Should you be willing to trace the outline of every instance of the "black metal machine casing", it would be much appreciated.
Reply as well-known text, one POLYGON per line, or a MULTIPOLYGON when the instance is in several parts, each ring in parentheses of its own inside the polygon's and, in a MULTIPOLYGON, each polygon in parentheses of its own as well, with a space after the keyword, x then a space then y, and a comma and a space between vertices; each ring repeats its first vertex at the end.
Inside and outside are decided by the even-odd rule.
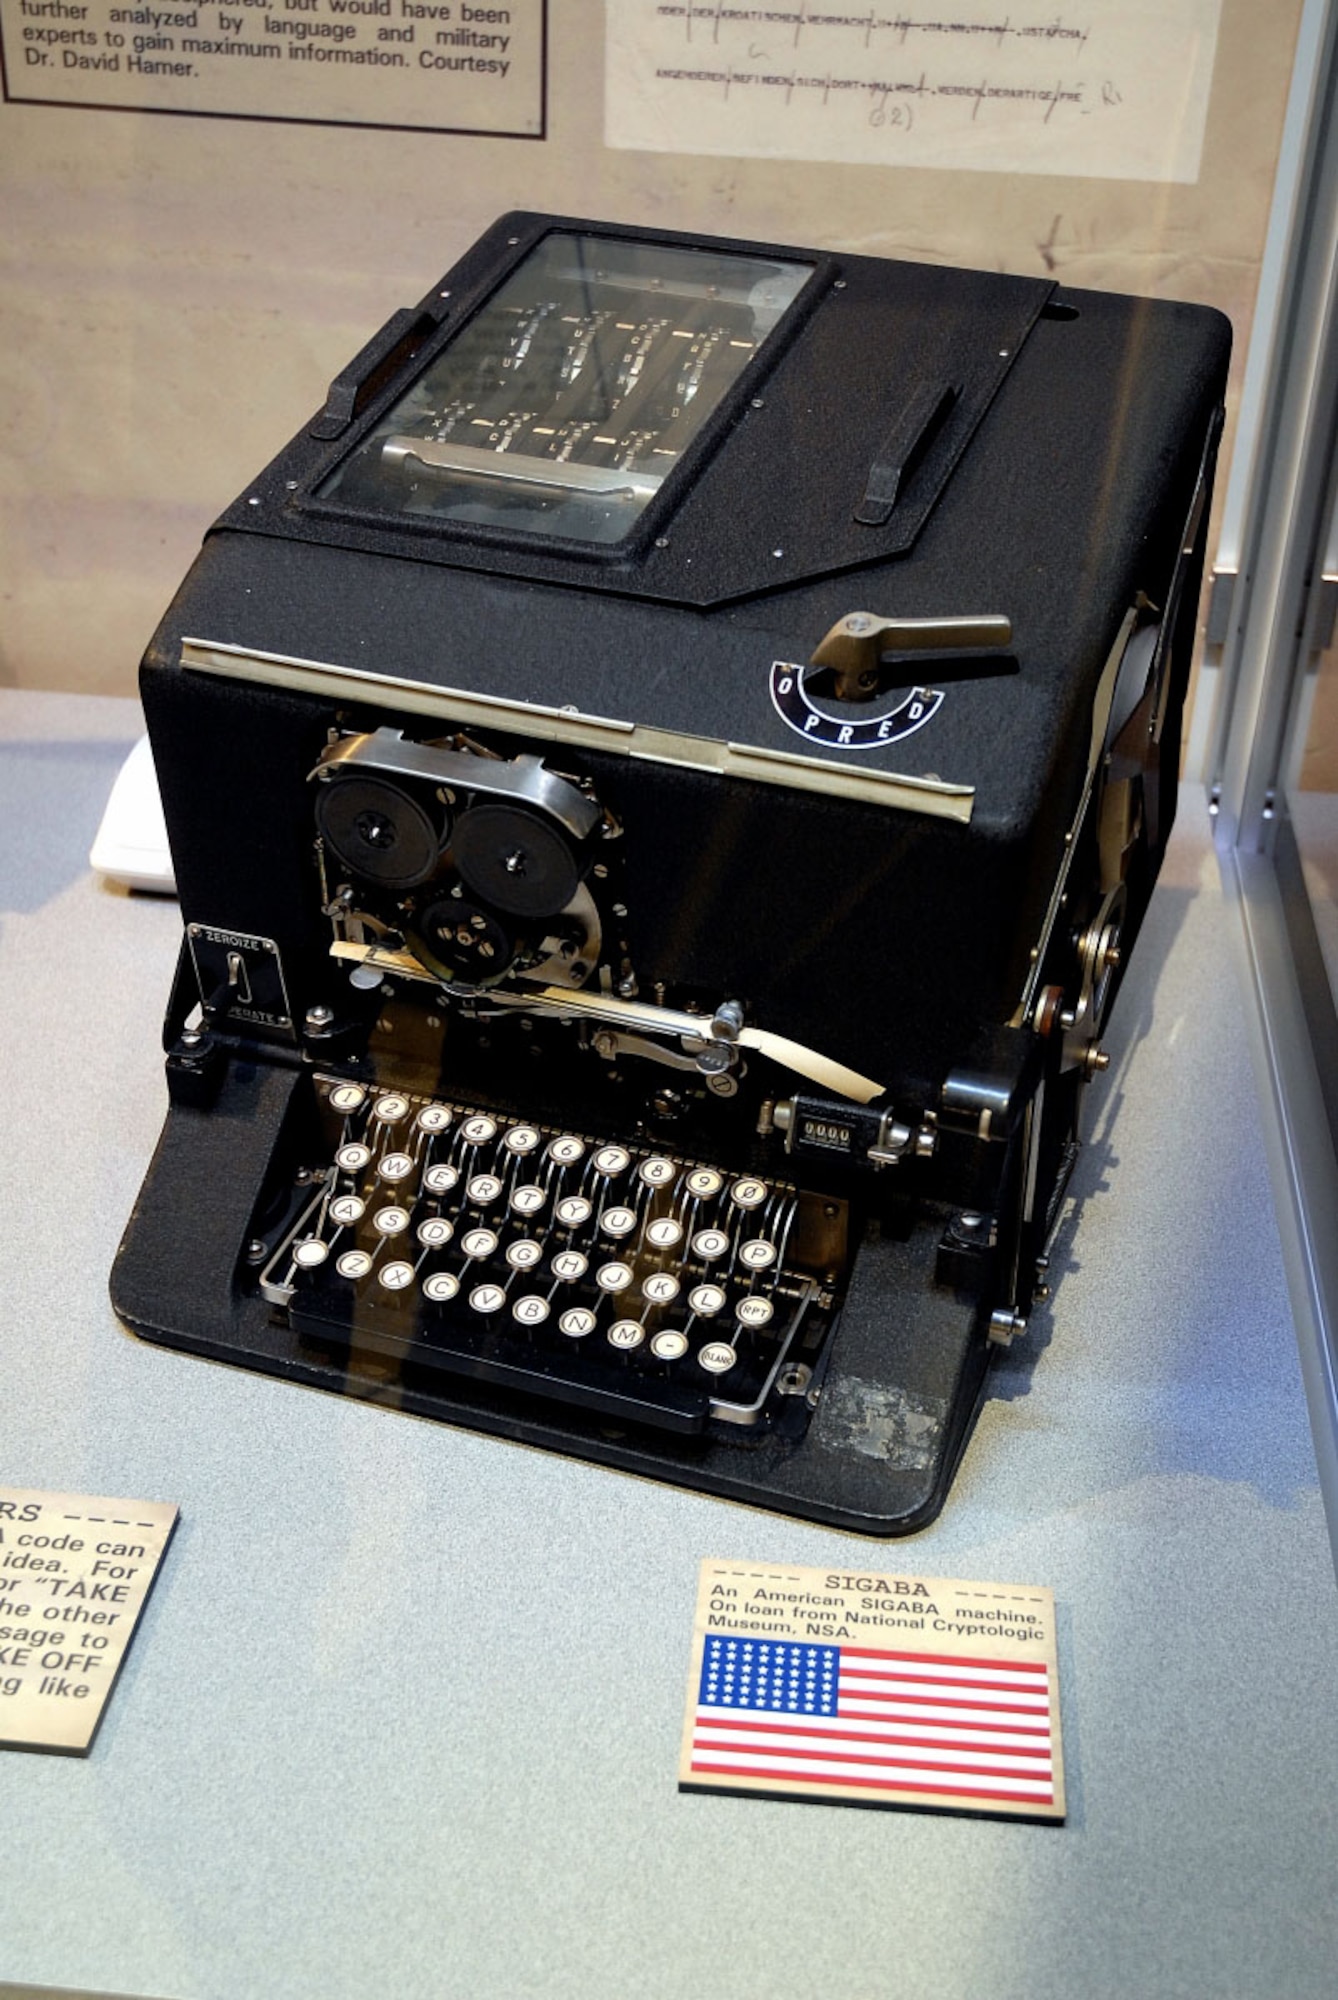
POLYGON ((1208 309, 1061 290, 1046 282, 509 215, 413 310, 397 314, 335 383, 323 408, 215 526, 147 651, 141 679, 188 936, 166 1026, 172 1108, 112 1279, 120 1314, 147 1337, 875 1534, 914 1529, 940 1508, 981 1394, 990 1350, 1025 1327, 1077 1144, 1079 1106, 1169 832, 1230 330, 1208 309), (800 1189, 808 1328, 749 1425, 707 1416, 684 1433, 559 1379, 564 1357, 514 1361, 514 1327, 444 1359, 406 1306, 374 1299, 341 1330, 303 1320, 300 1289, 261 1282, 308 1189, 323 1187, 314 1078, 474 1108, 800 1189), (422 836, 426 860, 387 888, 370 841, 422 836), (656 422, 572 417, 603 353, 607 410, 654 408, 656 422), (686 443, 675 427, 728 346, 739 350, 686 443), (504 870, 558 881, 535 916, 504 870), (451 354, 466 356, 469 394, 430 389, 451 354), (388 831, 367 816, 372 797, 408 816, 388 831), (517 824, 540 844, 521 862, 517 824))

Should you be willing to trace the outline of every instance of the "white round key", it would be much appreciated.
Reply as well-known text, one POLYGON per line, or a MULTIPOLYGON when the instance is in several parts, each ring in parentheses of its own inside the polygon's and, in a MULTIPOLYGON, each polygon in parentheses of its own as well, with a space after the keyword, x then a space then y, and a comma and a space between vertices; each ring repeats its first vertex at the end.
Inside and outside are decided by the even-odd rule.
POLYGON ((436 1194, 449 1192, 457 1185, 460 1176, 456 1168, 446 1164, 438 1164, 428 1168, 424 1176, 424 1187, 426 1191, 436 1194))
POLYGON ((710 1317, 720 1312, 726 1303, 726 1295, 719 1286, 704 1284, 694 1288, 688 1295, 688 1303, 694 1313, 703 1317, 710 1317))
POLYGON ((576 1307, 569 1309, 562 1314, 558 1322, 560 1330, 569 1337, 578 1338, 586 1336, 594 1330, 596 1319, 595 1313, 586 1308, 576 1307))
POLYGON ((541 1186, 527 1183, 514 1189, 510 1201, 510 1208, 518 1214, 525 1215, 535 1214, 544 1207, 547 1197, 547 1190, 541 1186))
POLYGON ((521 1271, 532 1269, 541 1261, 543 1254, 543 1245, 539 1242, 529 1239, 519 1239, 509 1244, 505 1253, 505 1260, 510 1268, 521 1271))
POLYGON ((678 1295, 680 1289, 679 1280, 670 1272, 655 1272, 648 1275, 643 1281, 641 1289, 644 1297, 653 1304, 666 1304, 672 1302, 678 1295))
POLYGON ((443 1217, 432 1216, 424 1219, 419 1225, 416 1233, 418 1241, 425 1246, 431 1248, 439 1247, 450 1242, 454 1233, 452 1222, 443 1217))
POLYGON ((646 1231, 646 1238, 649 1243, 659 1248, 673 1247, 681 1241, 683 1234, 682 1226, 670 1217, 659 1217, 648 1224, 646 1231))
POLYGON ((630 1350, 642 1344, 645 1339, 645 1328, 638 1321, 625 1319, 614 1322, 610 1327, 607 1336, 609 1343, 619 1349, 630 1350))
POLYGON ((374 1217, 374 1225, 378 1232, 385 1236, 389 1236, 401 1233, 409 1227, 409 1215, 404 1208, 397 1206, 388 1206, 377 1211, 374 1217))
POLYGON ((624 1172, 630 1164, 631 1156, 627 1150, 618 1145, 609 1145, 600 1148, 593 1156, 593 1166, 602 1175, 613 1176, 624 1172))
POLYGON ((496 1137, 497 1126, 495 1120, 483 1115, 476 1115, 466 1119, 461 1127, 462 1137, 471 1145, 484 1144, 496 1137))
POLYGON ((718 1375, 727 1372, 736 1365, 737 1357, 735 1349, 726 1342, 709 1342, 699 1352, 697 1358, 700 1365, 709 1372, 718 1375))
POLYGON ((459 1280, 448 1272, 438 1272, 428 1277, 424 1282, 422 1288, 424 1297, 435 1303, 447 1303, 459 1293, 459 1280))
POLYGON ((335 1155, 336 1164, 342 1169, 349 1172, 360 1172, 371 1160, 371 1151, 365 1144, 353 1142, 339 1148, 335 1155))
POLYGON ((510 1128, 504 1135, 503 1144, 512 1153, 523 1156, 533 1152, 541 1143, 541 1134, 532 1126, 520 1125, 510 1128))
POLYGON ((547 1149, 549 1158, 560 1166, 575 1164, 581 1160, 585 1152, 585 1146, 583 1141, 573 1135, 561 1135, 551 1141, 547 1149))
POLYGON ((735 1182, 730 1191, 730 1201, 739 1207, 748 1210, 756 1209, 766 1201, 769 1192, 764 1182, 746 1177, 735 1182))
POLYGON ((727 1233, 716 1229, 707 1228, 696 1232, 692 1239, 691 1248, 696 1256, 706 1261, 716 1260, 725 1255, 730 1248, 730 1239, 727 1233))
POLYGON ((355 1084, 341 1084, 330 1090, 329 1101, 332 1108, 345 1114, 351 1113, 360 1108, 365 1099, 366 1091, 362 1086, 355 1084))
POLYGON ((769 1323, 775 1311, 770 1300, 758 1295, 746 1295, 739 1300, 735 1309, 735 1316, 741 1325, 751 1328, 759 1328, 769 1323))
POLYGON ((578 1251, 569 1249, 558 1252, 553 1258, 551 1268, 556 1276, 566 1282, 572 1282, 583 1276, 588 1268, 588 1259, 578 1251))
POLYGON ((294 1263, 305 1269, 315 1268, 325 1261, 329 1253, 329 1246, 320 1238, 310 1238, 295 1245, 292 1254, 294 1263))
POLYGON ((419 1129, 428 1134, 440 1133, 449 1127, 452 1114, 447 1107, 437 1104, 429 1104, 420 1110, 416 1122, 419 1129))
POLYGON ((349 1226, 357 1223, 362 1217, 365 1211, 365 1204, 359 1197, 351 1195, 337 1196, 330 1202, 329 1213, 334 1221, 342 1226, 349 1226))
POLYGON ((573 1228, 579 1227, 589 1219, 592 1213, 592 1205, 589 1200, 578 1196, 567 1196, 558 1202, 556 1210, 557 1219, 566 1227, 573 1228))
POLYGON ((378 1176, 387 1182, 394 1184, 408 1178, 414 1171, 414 1161, 409 1154, 401 1152, 392 1152, 384 1155, 378 1165, 378 1176))
POLYGON ((672 1160, 661 1156, 653 1156, 643 1161, 638 1170, 638 1174, 643 1183, 652 1187, 660 1187, 668 1184, 676 1178, 677 1168, 672 1160))
POLYGON ((473 1176, 468 1182, 466 1191, 469 1199, 476 1204, 485 1205, 495 1201, 503 1192, 503 1182, 496 1176, 486 1173, 473 1176))
POLYGON ((699 1199, 708 1199, 717 1194, 723 1185, 723 1177, 718 1171, 702 1168, 695 1170, 688 1175, 686 1183, 689 1191, 699 1199))
POLYGON ((372 1258, 368 1252, 358 1249, 343 1252, 336 1261, 336 1270, 344 1277, 355 1280, 366 1276, 372 1265, 372 1258))
POLYGON ((490 1283, 485 1283, 474 1287, 469 1296, 469 1303, 473 1310, 481 1314, 491 1314, 500 1310, 506 1303, 506 1294, 500 1286, 490 1283))
POLYGON ((373 1115, 380 1121, 386 1123, 394 1123, 404 1118, 410 1109, 408 1098, 392 1092, 378 1098, 373 1107, 373 1115))
POLYGON ((612 1207, 604 1210, 601 1217, 600 1226, 602 1233, 616 1239, 629 1235, 634 1231, 637 1225, 637 1218, 633 1210, 623 1207, 612 1207))
POLYGON ((522 1325, 532 1326, 540 1324, 549 1317, 550 1308, 547 1300, 538 1295, 526 1295, 515 1302, 512 1309, 512 1318, 522 1325))
POLYGON ((632 1283, 633 1273, 627 1265, 617 1262, 610 1262, 601 1266, 596 1274, 596 1281, 600 1288, 611 1293, 616 1293, 626 1289, 632 1283))
POLYGON ((769 1268, 776 1258, 777 1252, 775 1244, 765 1239, 750 1239, 741 1245, 739 1253, 740 1261, 751 1269, 758 1270, 769 1268))
POLYGON ((466 1257, 472 1259, 483 1259, 493 1254, 497 1248, 498 1238, 493 1231, 482 1228, 475 1228, 466 1232, 460 1239, 460 1248, 466 1257))
POLYGON ((681 1358, 688 1348, 689 1343, 686 1335, 676 1330, 665 1330, 655 1335, 650 1343, 651 1351, 659 1360, 672 1361, 681 1358))
POLYGON ((392 1260, 383 1265, 378 1274, 381 1285, 388 1290, 399 1291, 406 1289, 413 1283, 414 1271, 412 1264, 402 1260, 392 1260))

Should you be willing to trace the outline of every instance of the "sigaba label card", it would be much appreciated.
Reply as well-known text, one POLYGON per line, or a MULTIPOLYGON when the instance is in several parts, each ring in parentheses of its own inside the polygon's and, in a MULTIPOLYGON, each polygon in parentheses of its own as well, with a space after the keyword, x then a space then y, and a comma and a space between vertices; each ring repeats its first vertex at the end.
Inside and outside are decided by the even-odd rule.
POLYGON ((175 1505, 0 1488, 0 1746, 84 1755, 90 1748, 179 1514, 175 1505))
POLYGON ((1053 1594, 1044 1588, 707 1559, 701 1569, 679 1778, 680 1788, 1062 1820, 1065 1814, 1053 1594))

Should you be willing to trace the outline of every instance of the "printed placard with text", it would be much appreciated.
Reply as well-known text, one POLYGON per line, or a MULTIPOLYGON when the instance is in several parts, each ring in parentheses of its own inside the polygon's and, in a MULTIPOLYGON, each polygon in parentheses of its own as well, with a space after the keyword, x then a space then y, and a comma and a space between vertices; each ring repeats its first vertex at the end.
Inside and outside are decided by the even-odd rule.
POLYGON ((1065 1814, 1053 1594, 1046 1588, 804 1567, 787 1568, 711 1559, 702 1564, 679 1778, 680 1788, 1062 1820, 1065 1814))
POLYGON ((0 69, 8 102, 326 124, 343 124, 541 139, 545 133, 547 0, 512 0, 504 8, 476 0, 217 0, 131 0, 0 0, 0 69))
POLYGON ((955 0, 951 9, 862 4, 845 8, 700 0, 606 0, 606 144, 616 148, 1007 173, 1191 182, 1199 176, 1222 0, 1121 0, 1119 7, 1082 0, 1061 12, 1048 0, 955 0))
POLYGON ((84 1755, 90 1748, 179 1514, 175 1505, 0 1487, 0 1746, 84 1755))

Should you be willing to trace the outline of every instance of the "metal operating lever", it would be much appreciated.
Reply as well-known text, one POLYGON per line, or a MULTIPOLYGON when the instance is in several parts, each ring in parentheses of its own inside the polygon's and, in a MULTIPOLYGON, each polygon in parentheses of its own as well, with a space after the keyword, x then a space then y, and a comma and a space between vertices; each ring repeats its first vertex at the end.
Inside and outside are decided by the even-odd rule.
POLYGON ((1010 644, 1012 636, 1011 620, 1002 614, 933 618, 883 618, 867 612, 851 611, 829 629, 812 655, 810 665, 831 670, 835 677, 837 699, 851 701, 865 699, 875 689, 880 656, 893 651, 955 650, 997 648, 1010 644))

